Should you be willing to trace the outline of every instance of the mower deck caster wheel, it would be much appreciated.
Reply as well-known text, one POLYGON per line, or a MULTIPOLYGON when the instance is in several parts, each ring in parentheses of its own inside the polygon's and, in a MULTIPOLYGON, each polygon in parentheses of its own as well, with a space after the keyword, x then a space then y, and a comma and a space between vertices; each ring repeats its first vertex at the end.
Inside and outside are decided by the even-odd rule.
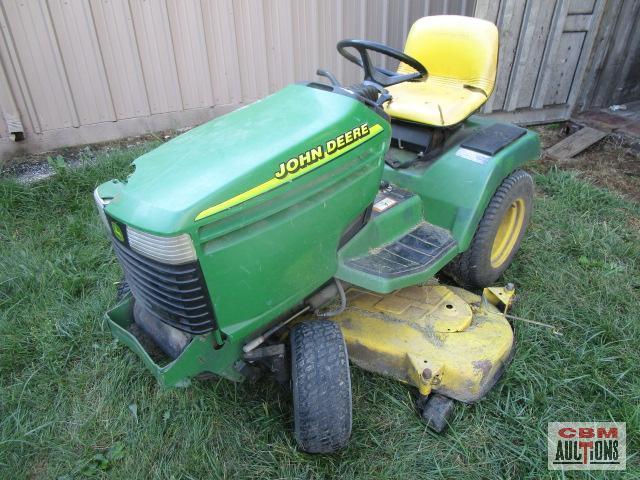
POLYGON ((429 428, 439 433, 445 430, 448 424, 448 420, 453 412, 455 403, 456 402, 452 399, 436 393, 431 395, 428 397, 421 397, 417 403, 418 407, 421 411, 421 416, 429 428))

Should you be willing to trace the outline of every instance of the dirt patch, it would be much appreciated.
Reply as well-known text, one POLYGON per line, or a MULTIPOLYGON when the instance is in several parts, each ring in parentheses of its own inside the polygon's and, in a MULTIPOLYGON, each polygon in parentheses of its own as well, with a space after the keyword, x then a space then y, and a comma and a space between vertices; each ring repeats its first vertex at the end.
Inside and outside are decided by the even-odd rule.
POLYGON ((532 126, 527 128, 536 132, 540 138, 542 148, 546 149, 554 145, 567 136, 567 128, 568 126, 566 122, 558 123, 543 125, 532 126))
MULTIPOLYGON (((574 157, 566 160, 555 160, 543 154, 537 170, 545 172, 554 166, 563 169, 577 170, 586 179, 594 184, 617 192, 628 198, 640 202, 640 153, 629 143, 623 138, 618 136, 608 136, 574 157)), ((532 127, 540 136, 543 149, 550 147, 575 131, 579 127, 569 124, 555 124, 551 125, 532 127)))
MULTIPOLYGON (((579 171, 586 179, 597 185, 620 193, 628 198, 640 202, 640 151, 621 136, 612 135, 605 138, 573 158, 559 161, 550 158, 543 154, 540 162, 535 165, 534 169, 543 173, 554 167, 579 171)), ((167 141, 188 129, 177 130, 172 130, 136 137, 130 137, 106 143, 60 149, 56 151, 12 157, 6 165, 0 165, 0 175, 16 176, 19 181, 32 182, 52 175, 54 170, 49 160, 61 156, 67 165, 75 166, 94 161, 99 155, 122 149, 136 147, 152 141, 167 141)), ((539 134, 543 150, 552 146, 581 127, 569 122, 551 124, 529 127, 539 134)))
POLYGON ((44 478, 47 471, 47 467, 48 465, 46 457, 41 457, 36 459, 32 465, 30 471, 28 475, 28 480, 35 480, 39 479, 44 478))
POLYGON ((170 130, 134 137, 128 137, 108 142, 64 148, 46 152, 34 154, 15 155, 0 165, 0 175, 14 177, 26 183, 36 181, 48 177, 54 173, 52 163, 56 163, 56 158, 61 157, 66 165, 77 166, 93 162, 99 156, 114 151, 137 147, 152 142, 164 142, 184 132, 188 129, 170 130))

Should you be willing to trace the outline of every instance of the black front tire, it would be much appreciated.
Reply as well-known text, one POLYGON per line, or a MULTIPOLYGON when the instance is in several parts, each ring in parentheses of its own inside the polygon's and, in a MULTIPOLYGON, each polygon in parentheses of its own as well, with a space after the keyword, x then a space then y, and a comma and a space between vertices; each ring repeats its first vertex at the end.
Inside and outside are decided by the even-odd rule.
POLYGON ((310 453, 332 453, 346 446, 351 434, 352 420, 352 393, 347 349, 341 330, 335 323, 327 320, 317 320, 300 323, 293 328, 290 335, 291 359, 291 376, 294 412, 295 437, 300 449, 310 453))

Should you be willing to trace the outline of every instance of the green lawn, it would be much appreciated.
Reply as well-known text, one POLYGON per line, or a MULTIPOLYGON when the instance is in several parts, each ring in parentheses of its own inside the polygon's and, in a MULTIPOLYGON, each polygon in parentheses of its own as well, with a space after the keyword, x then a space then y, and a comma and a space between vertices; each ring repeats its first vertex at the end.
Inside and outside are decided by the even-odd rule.
POLYGON ((533 222, 519 254, 503 280, 516 283, 519 299, 513 314, 554 325, 563 335, 555 335, 551 329, 516 320, 517 346, 513 362, 493 391, 478 405, 457 407, 452 429, 442 435, 427 431, 414 411, 409 387, 353 368, 354 423, 352 441, 345 451, 332 456, 312 456, 296 450, 291 432, 291 404, 287 394, 268 381, 238 385, 222 380, 194 382, 188 389, 162 390, 133 354, 110 337, 102 313, 113 304, 120 273, 94 208, 91 192, 98 183, 115 176, 125 177, 129 162, 145 150, 138 148, 103 155, 96 164, 60 172, 52 179, 28 186, 0 179, 0 478, 79 478, 90 476, 117 478, 352 478, 538 478, 550 476, 546 466, 546 430, 548 421, 626 420, 629 457, 627 476, 639 477, 640 379, 640 206, 578 179, 574 174, 555 170, 536 174, 538 194, 533 222))

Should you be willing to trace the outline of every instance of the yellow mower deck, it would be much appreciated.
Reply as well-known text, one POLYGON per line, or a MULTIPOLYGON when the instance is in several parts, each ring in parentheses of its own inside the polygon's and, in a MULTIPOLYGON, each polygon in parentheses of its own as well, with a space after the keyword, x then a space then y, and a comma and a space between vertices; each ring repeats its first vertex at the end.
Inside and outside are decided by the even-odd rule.
POLYGON ((498 307, 502 304, 506 310, 514 294, 513 289, 497 288, 485 289, 482 297, 462 289, 438 285, 409 287, 387 295, 381 295, 353 288, 347 292, 349 307, 341 314, 333 318, 340 326, 346 341, 350 359, 360 367, 416 386, 422 395, 428 395, 433 391, 463 402, 473 402, 482 398, 498 379, 510 357, 513 345, 513 332, 509 323, 498 307))

